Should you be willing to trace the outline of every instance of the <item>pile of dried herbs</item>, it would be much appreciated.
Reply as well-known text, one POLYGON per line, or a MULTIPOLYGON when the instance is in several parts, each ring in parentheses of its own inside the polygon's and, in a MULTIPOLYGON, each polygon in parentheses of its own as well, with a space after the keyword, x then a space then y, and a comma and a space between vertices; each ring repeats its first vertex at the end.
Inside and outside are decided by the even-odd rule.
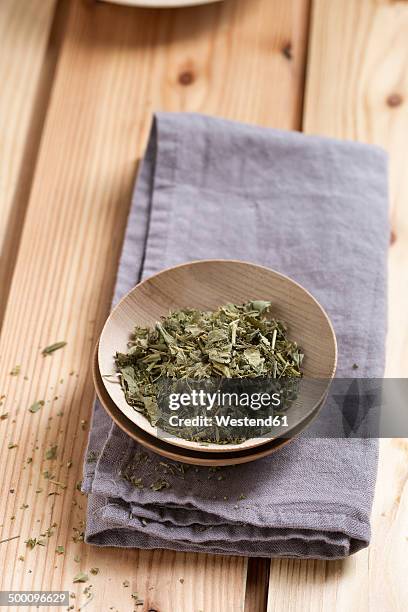
POLYGON ((295 342, 288 338, 286 324, 269 316, 271 303, 267 301, 253 301, 241 305, 227 304, 214 311, 203 312, 195 309, 189 309, 172 312, 152 329, 136 327, 129 343, 129 353, 116 353, 115 361, 127 402, 146 416, 151 424, 155 425, 158 419, 157 384, 160 379, 189 379, 202 380, 212 378, 238 379, 264 377, 275 379, 290 377, 295 379, 301 377, 302 352, 295 342))

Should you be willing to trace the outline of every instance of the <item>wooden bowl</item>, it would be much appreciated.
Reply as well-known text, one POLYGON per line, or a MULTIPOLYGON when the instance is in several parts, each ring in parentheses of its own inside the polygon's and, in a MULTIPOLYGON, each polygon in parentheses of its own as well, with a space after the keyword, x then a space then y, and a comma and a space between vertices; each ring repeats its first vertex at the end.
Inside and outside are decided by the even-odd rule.
POLYGON ((282 448, 308 427, 315 419, 319 413, 321 405, 316 406, 314 412, 304 419, 298 427, 292 430, 290 438, 271 439, 260 447, 243 449, 233 452, 226 450, 216 453, 209 453, 193 449, 178 447, 147 433, 124 415, 111 399, 107 391, 100 375, 97 355, 98 345, 94 354, 92 369, 94 384, 99 401, 112 419, 125 433, 145 448, 169 459, 189 464, 214 467, 221 466, 236 465, 253 461, 267 456, 282 448))
POLYGON ((302 366, 305 381, 312 379, 322 381, 316 394, 316 388, 307 400, 306 408, 302 408, 297 419, 292 420, 292 426, 297 427, 303 419, 307 419, 322 402, 335 371, 337 359, 337 347, 334 331, 327 315, 315 298, 304 288, 289 278, 268 268, 240 261, 224 260, 206 260, 187 263, 167 269, 141 282, 126 295, 112 311, 105 324, 99 340, 98 361, 103 383, 111 399, 124 415, 138 427, 153 437, 167 437, 171 444, 187 449, 211 453, 249 449, 269 442, 271 437, 250 439, 241 444, 216 445, 212 444, 205 445, 179 438, 172 437, 152 426, 144 416, 127 404, 121 386, 110 378, 116 373, 114 357, 117 351, 126 352, 130 335, 136 325, 144 327, 151 326, 172 310, 187 308, 196 308, 202 310, 213 310, 225 303, 242 303, 253 300, 268 300, 272 302, 271 314, 287 323, 289 336, 301 346, 305 356, 302 366))

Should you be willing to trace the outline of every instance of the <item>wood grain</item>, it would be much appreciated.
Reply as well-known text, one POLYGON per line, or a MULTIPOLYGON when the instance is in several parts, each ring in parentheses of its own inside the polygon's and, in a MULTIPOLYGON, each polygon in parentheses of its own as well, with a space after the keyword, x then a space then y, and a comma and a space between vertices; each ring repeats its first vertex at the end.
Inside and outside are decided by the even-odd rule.
MULTIPOLYGON (((393 243, 390 249, 389 266, 389 325, 386 376, 391 377, 408 376, 407 330, 408 326, 408 182, 406 170, 406 135, 408 131, 408 55, 407 51, 408 29, 408 3, 382 0, 344 0, 337 2, 314 0, 312 14, 303 127, 305 131, 378 144, 386 148, 390 154, 391 214, 393 232, 393 243)), ((408 564, 408 442, 403 440, 382 440, 372 524, 373 536, 370 548, 342 562, 294 561, 274 561, 271 565, 268 612, 282 610, 301 611, 334 610, 341 612, 348 610, 389 612, 406 609, 408 564)))
POLYGON ((0 4, 0 79, 1 85, 0 108, 0 200, 1 204, 0 225, 0 326, 2 321, 16 256, 35 163, 55 60, 55 47, 49 44, 56 0, 3 0, 0 4))
POLYGON ((76 489, 87 437, 93 394, 89 365, 95 340, 108 312, 137 161, 142 153, 153 109, 201 111, 266 125, 299 128, 308 1, 304 0, 233 0, 194 9, 157 12, 72 0, 55 76, 0 341, 2 412, 10 415, 0 422, 2 444, 0 458, 3 472, 2 491, 12 491, 0 497, 1 540, 14 536, 19 538, 0 544, 1 589, 68 589, 75 594, 74 609, 87 605, 87 610, 132 610, 132 591, 145 601, 137 610, 231 612, 243 609, 247 563, 245 559, 174 553, 99 549, 81 543, 86 500, 76 489), (38 536, 55 523, 51 537, 43 536, 46 545, 28 550, 23 541, 38 536), (41 357, 40 348, 58 340, 67 340, 67 346, 49 357, 41 357), (72 584, 78 570, 89 572, 92 567, 100 569, 86 584, 72 584), (36 400, 45 400, 44 406, 34 415, 27 408, 36 400), (45 451, 57 444, 57 460, 45 459, 45 451), (15 364, 21 365, 20 376, 8 375, 15 364), (91 584, 92 600, 89 604, 83 588, 91 584), (55 554, 56 545, 65 546, 65 554, 55 554), (43 476, 45 469, 53 473, 51 481, 43 476))

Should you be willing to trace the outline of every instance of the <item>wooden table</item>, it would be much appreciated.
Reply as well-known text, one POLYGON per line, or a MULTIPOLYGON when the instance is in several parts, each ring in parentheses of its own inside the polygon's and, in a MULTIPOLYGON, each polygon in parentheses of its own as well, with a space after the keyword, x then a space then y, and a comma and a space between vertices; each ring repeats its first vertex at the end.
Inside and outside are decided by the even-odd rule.
POLYGON ((389 261, 390 313, 387 360, 387 376, 408 376, 408 174, 406 168, 408 121, 408 2, 387 0, 233 0, 198 8, 159 11, 136 9, 83 0, 2 0, 0 4, 0 184, 1 204, 0 227, 0 374, 1 414, 9 413, 0 423, 2 482, 0 505, 1 525, 1 589, 67 589, 76 595, 72 606, 90 611, 133 610, 132 591, 145 601, 137 610, 162 612, 315 611, 403 611, 408 602, 408 441, 382 440, 371 547, 344 561, 261 560, 159 551, 96 549, 81 542, 86 499, 77 489, 94 394, 89 371, 91 352, 109 307, 137 163, 143 151, 152 113, 155 109, 204 112, 263 125, 378 143, 390 151, 392 242, 389 261), (93 599, 82 593, 87 584, 73 584, 73 575, 98 567, 99 573, 91 576, 93 599), (29 550, 24 543, 56 523, 44 545, 29 550), (58 340, 67 340, 67 347, 44 359, 39 349, 58 340), (44 452, 56 443, 57 460, 44 460, 44 452), (40 411, 30 414, 28 407, 36 400, 46 400, 40 411), (16 364, 22 367, 18 376, 8 374, 16 364), (44 470, 52 471, 54 478, 44 479, 44 470), (65 554, 56 554, 56 546, 64 546, 65 554))

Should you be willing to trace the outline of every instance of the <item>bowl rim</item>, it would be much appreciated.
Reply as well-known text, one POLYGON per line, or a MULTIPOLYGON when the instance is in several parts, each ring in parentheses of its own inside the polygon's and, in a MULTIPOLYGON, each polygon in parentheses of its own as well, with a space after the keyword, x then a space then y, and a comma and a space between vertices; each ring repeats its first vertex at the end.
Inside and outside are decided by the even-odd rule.
MULTIPOLYGON (((338 348, 336 335, 330 319, 326 311, 317 299, 302 285, 288 276, 269 267, 243 260, 214 258, 208 259, 193 260, 165 268, 145 278, 129 290, 112 309, 106 319, 98 339, 97 349, 98 365, 99 372, 105 388, 111 399, 123 414, 147 433, 159 439, 158 428, 152 426, 144 415, 137 413, 141 419, 144 426, 134 421, 131 416, 135 412, 130 405, 126 413, 116 402, 110 391, 110 385, 115 384, 108 380, 101 372, 101 348, 104 336, 114 313, 120 309, 122 305, 136 289, 140 289, 144 285, 159 277, 175 270, 187 267, 212 264, 230 264, 243 265, 277 275, 287 282, 296 286, 309 297, 322 314, 329 328, 334 354, 330 377, 327 377, 327 384, 313 407, 304 417, 306 419, 309 413, 313 412, 327 392, 336 372, 338 356, 338 348)), ((237 451, 247 448, 261 446, 273 439, 269 434, 267 437, 251 438, 240 444, 227 444, 223 445, 211 444, 204 445, 196 442, 174 437, 168 438, 173 446, 215 453, 225 450, 232 451, 237 451)), ((163 436, 168 434, 161 432, 163 436)))

